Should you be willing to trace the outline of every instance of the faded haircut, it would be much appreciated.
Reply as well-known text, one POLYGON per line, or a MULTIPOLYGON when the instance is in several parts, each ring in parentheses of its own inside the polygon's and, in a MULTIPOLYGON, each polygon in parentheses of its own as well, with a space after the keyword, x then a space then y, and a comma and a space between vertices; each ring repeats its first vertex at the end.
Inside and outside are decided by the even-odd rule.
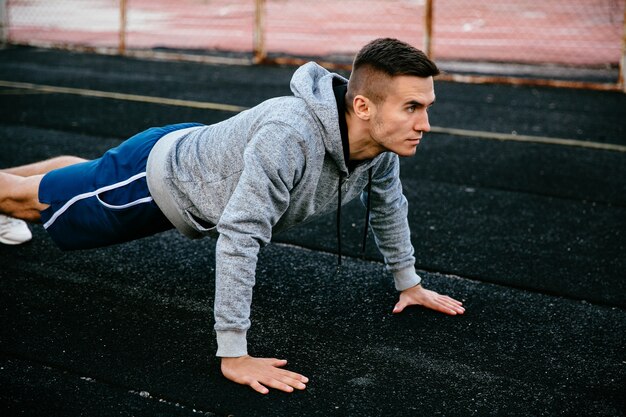
POLYGON ((352 102, 355 96, 362 95, 368 98, 376 104, 383 102, 386 97, 388 83, 392 77, 404 75, 421 77, 425 78, 438 75, 440 72, 436 65, 420 50, 404 42, 390 38, 380 38, 370 42, 359 51, 354 60, 347 93, 348 109, 352 109, 352 102))

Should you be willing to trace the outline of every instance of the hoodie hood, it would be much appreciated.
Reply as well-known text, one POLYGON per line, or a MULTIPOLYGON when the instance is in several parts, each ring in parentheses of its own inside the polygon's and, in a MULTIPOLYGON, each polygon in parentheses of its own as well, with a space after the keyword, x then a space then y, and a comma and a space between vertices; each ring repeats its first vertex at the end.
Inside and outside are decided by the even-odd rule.
POLYGON ((342 172, 347 175, 348 171, 344 158, 341 140, 335 140, 341 136, 338 118, 338 110, 333 88, 335 84, 345 84, 349 81, 342 76, 330 72, 314 62, 310 62, 297 69, 291 80, 290 87, 295 97, 303 99, 317 119, 322 130, 324 143, 326 149, 342 172))
MULTIPOLYGON (((349 173, 344 156, 342 141, 335 138, 341 137, 338 115, 338 107, 333 88, 335 84, 346 84, 348 80, 338 75, 330 72, 313 62, 309 62, 297 70, 293 75, 290 86, 295 96, 304 100, 318 119, 318 123, 322 126, 324 143, 327 151, 335 161, 340 170, 346 177, 349 173)), ((341 224, 342 188, 343 176, 340 175, 338 181, 338 194, 336 223, 338 264, 340 268, 342 261, 341 224)), ((370 197, 372 177, 372 168, 370 167, 368 173, 366 212, 361 255, 364 259, 368 232, 371 203, 370 197)))

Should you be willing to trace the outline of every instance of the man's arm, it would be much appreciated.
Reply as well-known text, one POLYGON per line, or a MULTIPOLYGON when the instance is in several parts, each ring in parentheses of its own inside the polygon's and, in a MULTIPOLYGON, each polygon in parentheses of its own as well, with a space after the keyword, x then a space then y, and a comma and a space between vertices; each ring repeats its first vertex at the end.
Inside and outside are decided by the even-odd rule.
POLYGON ((268 387, 292 393, 293 389, 305 389, 308 378, 283 368, 288 362, 273 358, 260 358, 249 356, 247 350, 246 332, 250 325, 249 317, 259 248, 270 241, 273 227, 289 205, 290 191, 299 176, 299 167, 303 165, 301 151, 291 132, 278 135, 276 129, 260 128, 244 153, 245 166, 237 186, 217 226, 220 235, 216 249, 216 280, 215 315, 218 346, 217 356, 221 356, 221 369, 224 376, 234 382, 247 385, 261 393, 269 392, 268 387))
POLYGON ((367 195, 364 191, 361 202, 366 203, 366 198, 371 200, 371 212, 370 223, 377 246, 384 258, 388 270, 393 273, 396 289, 402 291, 418 284, 422 281, 417 275, 414 268, 415 262, 414 251, 411 241, 408 219, 408 202, 403 194, 402 185, 399 178, 400 172, 398 155, 387 153, 380 158, 373 171, 371 192, 367 195))
POLYGON ((412 305, 418 305, 451 315, 464 314, 462 303, 452 298, 424 288, 421 284, 421 279, 417 274, 414 267, 415 261, 408 220, 408 203, 402 192, 402 186, 399 176, 399 159, 397 155, 389 154, 384 162, 378 168, 374 176, 372 186, 372 193, 367 197, 372 199, 372 216, 371 223, 378 247, 384 257, 388 268, 394 275, 395 287, 400 293, 399 301, 394 308, 393 313, 399 313, 406 307, 412 305))

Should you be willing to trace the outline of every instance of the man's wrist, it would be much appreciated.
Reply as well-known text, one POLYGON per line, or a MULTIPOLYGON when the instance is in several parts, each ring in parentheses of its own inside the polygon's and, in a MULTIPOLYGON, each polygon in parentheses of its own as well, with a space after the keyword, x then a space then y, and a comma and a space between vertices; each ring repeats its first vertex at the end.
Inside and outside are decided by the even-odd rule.
POLYGON ((414 287, 421 284, 422 280, 420 276, 416 273, 415 268, 413 266, 397 271, 393 272, 395 286, 396 290, 401 291, 414 287))
POLYGON ((216 356, 223 357, 239 357, 247 355, 247 346, 246 331, 232 330, 227 330, 225 331, 216 331, 216 335, 218 348, 216 356))
POLYGON ((415 289, 419 289, 423 288, 422 285, 421 281, 420 283, 417 284, 412 287, 410 287, 402 291, 414 290, 415 289))

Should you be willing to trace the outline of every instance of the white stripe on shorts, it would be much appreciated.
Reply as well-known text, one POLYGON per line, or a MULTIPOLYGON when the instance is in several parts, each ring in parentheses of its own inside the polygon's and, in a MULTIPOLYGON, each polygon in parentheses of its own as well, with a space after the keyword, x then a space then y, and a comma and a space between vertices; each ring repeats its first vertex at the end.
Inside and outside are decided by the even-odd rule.
POLYGON ((50 227, 55 221, 59 217, 75 203, 81 200, 95 196, 105 207, 116 209, 121 209, 144 203, 150 202, 154 199, 150 196, 139 199, 120 206, 116 206, 105 203, 98 197, 98 194, 128 185, 134 181, 144 177, 146 177, 146 171, 135 175, 123 181, 100 188, 94 191, 81 194, 75 196, 64 204, 59 210, 55 212, 52 216, 43 226, 46 229, 50 227))

